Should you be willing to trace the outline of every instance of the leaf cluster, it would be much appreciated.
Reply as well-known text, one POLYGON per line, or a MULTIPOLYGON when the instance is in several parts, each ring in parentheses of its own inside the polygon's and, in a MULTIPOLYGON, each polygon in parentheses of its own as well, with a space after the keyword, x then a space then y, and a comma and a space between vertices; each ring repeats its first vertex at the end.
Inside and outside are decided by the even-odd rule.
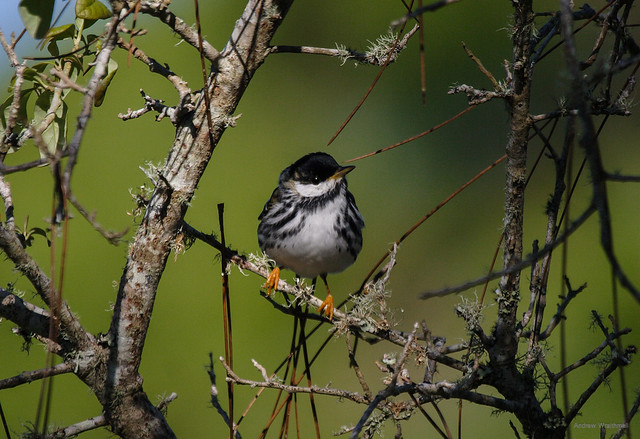
MULTIPOLYGON (((35 38, 42 39, 38 47, 47 51, 49 56, 29 59, 36 62, 17 70, 10 83, 7 96, 0 100, 0 128, 4 133, 2 153, 15 153, 28 139, 34 139, 42 158, 48 157, 65 148, 69 123, 67 99, 72 88, 83 90, 77 84, 78 78, 88 73, 92 68, 92 63, 101 45, 99 36, 87 31, 96 21, 110 17, 111 13, 105 5, 96 0, 76 0, 74 22, 49 28, 53 14, 54 1, 22 0, 19 6, 20 15, 27 31, 35 38)), ((95 105, 99 106, 103 101, 105 92, 117 70, 117 62, 110 60, 107 74, 96 91, 95 105)))

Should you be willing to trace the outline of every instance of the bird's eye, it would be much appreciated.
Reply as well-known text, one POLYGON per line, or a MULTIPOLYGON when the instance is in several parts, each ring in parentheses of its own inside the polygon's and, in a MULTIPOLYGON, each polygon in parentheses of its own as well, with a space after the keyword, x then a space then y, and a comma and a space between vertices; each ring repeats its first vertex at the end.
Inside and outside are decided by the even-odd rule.
POLYGON ((311 181, 314 185, 318 185, 320 183, 321 179, 317 176, 313 176, 311 179, 311 181))

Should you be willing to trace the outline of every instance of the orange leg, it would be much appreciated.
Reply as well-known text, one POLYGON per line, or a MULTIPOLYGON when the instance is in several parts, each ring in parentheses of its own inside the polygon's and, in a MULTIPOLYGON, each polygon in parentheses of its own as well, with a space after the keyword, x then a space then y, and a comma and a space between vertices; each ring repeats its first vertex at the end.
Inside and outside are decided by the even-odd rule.
POLYGON ((333 297, 330 291, 330 289, 326 280, 326 275, 321 275, 326 287, 327 291, 327 296, 323 303, 322 303, 318 309, 318 312, 325 315, 330 320, 332 320, 334 313, 334 302, 333 297))
POLYGON ((272 291, 276 291, 279 282, 280 276, 280 268, 276 266, 270 273, 265 284, 263 288, 267 289, 267 297, 269 297, 272 291))

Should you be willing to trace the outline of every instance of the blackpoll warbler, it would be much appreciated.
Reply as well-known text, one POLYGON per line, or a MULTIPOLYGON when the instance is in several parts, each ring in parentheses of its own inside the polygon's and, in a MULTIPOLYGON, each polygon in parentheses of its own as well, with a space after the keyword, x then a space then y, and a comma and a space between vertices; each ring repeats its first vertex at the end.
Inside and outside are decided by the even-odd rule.
POLYGON ((281 268, 291 269, 297 276, 314 279, 319 275, 326 285, 327 297, 318 310, 332 320, 334 309, 333 299, 326 278, 328 273, 341 272, 354 262, 362 246, 362 230, 364 223, 353 196, 348 190, 345 175, 356 167, 352 166, 341 167, 329 154, 319 152, 306 155, 282 171, 278 185, 259 216, 258 239, 260 247, 277 265, 270 274, 265 285, 268 295, 277 288, 281 268))

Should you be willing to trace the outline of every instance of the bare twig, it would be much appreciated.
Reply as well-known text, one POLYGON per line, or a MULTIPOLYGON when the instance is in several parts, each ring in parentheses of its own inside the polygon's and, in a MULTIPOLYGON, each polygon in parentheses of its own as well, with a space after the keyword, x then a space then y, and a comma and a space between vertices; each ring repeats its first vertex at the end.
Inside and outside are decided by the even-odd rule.
POLYGON ((572 289, 568 279, 565 277, 565 283, 569 291, 560 304, 558 304, 556 312, 552 317, 547 327, 544 331, 540 333, 540 339, 543 340, 548 338, 556 327, 561 322, 563 318, 564 312, 570 302, 581 292, 586 288, 587 284, 582 285, 576 289, 572 289))
POLYGON ((438 204, 435 208, 422 218, 406 232, 393 244, 389 250, 374 266, 367 275, 361 285, 359 291, 362 291, 367 282, 378 268, 391 253, 395 247, 399 245, 409 236, 422 224, 452 199, 477 180, 504 160, 506 156, 502 156, 461 186, 444 200, 438 204))
MULTIPOLYGON (((399 45, 401 40, 401 36, 405 23, 403 23, 402 28, 398 34, 392 47, 388 52, 388 54, 377 75, 364 95, 329 141, 328 146, 336 139, 367 99, 388 65, 396 56, 396 50, 399 45)), ((415 25, 411 31, 406 34, 414 35, 417 29, 417 25, 415 25)))
MULTIPOLYGON (((270 52, 274 54, 281 53, 298 53, 329 56, 336 57, 345 60, 351 60, 365 64, 380 66, 384 65, 387 60, 368 52, 361 52, 346 48, 327 48, 307 46, 276 45, 271 47, 270 52)), ((388 64, 396 61, 401 51, 405 48, 408 43, 410 38, 417 32, 420 26, 414 26, 410 31, 401 38, 395 46, 390 50, 388 64)))
POLYGON ((6 166, 0 162, 0 175, 6 175, 18 172, 22 172, 38 167, 48 165, 52 165, 60 161, 60 159, 68 156, 70 152, 66 149, 62 151, 56 151, 55 155, 52 158, 48 157, 43 158, 20 164, 12 166, 6 166))
POLYGON ((67 199, 93 227, 98 232, 110 243, 113 245, 117 245, 121 243, 123 238, 129 230, 126 228, 120 232, 115 232, 104 229, 95 219, 95 213, 89 213, 76 198, 70 190, 67 194, 67 199))
POLYGON ((465 84, 461 84, 463 85, 454 86, 449 89, 448 94, 454 94, 463 93, 467 95, 470 106, 473 106, 485 103, 495 98, 504 98, 509 95, 502 91, 498 91, 480 90, 465 84))
POLYGON ((354 372, 363 390, 365 397, 371 399, 372 397, 371 391, 357 362, 355 356, 355 352, 352 345, 350 335, 346 335, 345 340, 347 347, 349 353, 350 365, 354 370, 354 372))
POLYGON ((462 46, 466 53, 476 64, 478 68, 489 80, 492 84, 495 90, 501 89, 500 85, 493 75, 474 54, 466 45, 463 41, 462 46))
POLYGON ((393 374, 387 387, 379 392, 373 400, 371 401, 350 435, 351 439, 356 439, 367 421, 375 409, 383 401, 393 394, 398 383, 398 379, 405 366, 405 362, 416 335, 418 328, 418 324, 415 322, 413 331, 408 338, 401 355, 395 365, 393 374))
POLYGON ((80 93, 84 94, 88 91, 86 89, 75 82, 63 71, 55 68, 52 68, 50 71, 51 74, 58 77, 61 82, 52 84, 55 88, 68 88, 76 91, 80 93))
POLYGON ((83 101, 81 113, 78 117, 77 128, 72 139, 68 145, 69 155, 65 170, 62 177, 62 186, 64 191, 68 192, 70 188, 71 175, 77 160, 78 153, 91 113, 95 96, 101 80, 106 74, 109 60, 117 39, 117 29, 119 21, 126 16, 126 10, 122 10, 121 17, 113 17, 111 21, 107 35, 101 49, 96 58, 93 74, 86 88, 87 90, 83 101))
POLYGON ((103 427, 108 425, 108 419, 103 415, 99 415, 97 416, 55 431, 44 436, 45 439, 59 439, 75 437, 81 433, 103 427))
POLYGON ((585 98, 586 92, 577 60, 576 48, 574 44, 572 28, 573 20, 571 9, 571 2, 567 0, 561 0, 561 22, 565 45, 565 57, 572 80, 572 98, 574 105, 578 110, 578 116, 581 123, 582 135, 580 139, 580 144, 585 151, 586 157, 589 165, 592 182, 592 199, 597 210, 600 222, 600 243, 616 276, 624 288, 628 290, 636 301, 640 302, 640 292, 625 274, 614 252, 610 213, 606 185, 606 175, 604 171, 596 132, 590 112, 589 106, 585 98))
POLYGON ((622 175, 618 174, 606 173, 605 178, 610 181, 623 182, 640 182, 640 176, 636 175, 622 175))
POLYGON ((421 294, 419 298, 428 299, 432 297, 447 295, 466 290, 473 287, 501 277, 512 272, 520 271, 525 268, 529 267, 538 260, 561 244, 587 220, 595 211, 594 207, 590 205, 580 217, 578 217, 566 231, 550 244, 545 246, 537 253, 504 270, 494 272, 482 277, 457 286, 444 288, 439 290, 429 291, 421 294))
POLYGON ((434 126, 428 130, 392 145, 388 146, 366 154, 344 161, 347 163, 356 161, 393 149, 397 147, 418 139, 435 131, 443 127, 475 108, 475 106, 471 105, 452 117, 445 121, 441 123, 434 126))
POLYGON ((211 387, 211 403, 222 418, 226 425, 233 429, 235 438, 241 439, 241 437, 237 424, 234 423, 232 428, 231 425, 231 421, 228 415, 224 409, 221 405, 218 398, 218 391, 216 382, 216 378, 213 361, 213 354, 209 352, 209 364, 207 370, 210 379, 211 387))
POLYGON ((419 16, 427 12, 433 12, 441 8, 451 4, 460 1, 458 0, 440 0, 425 6, 421 7, 399 19, 391 23, 391 27, 396 27, 400 26, 404 24, 409 20, 419 16))
POLYGON ((15 139, 12 139, 11 135, 17 121, 21 95, 22 86, 24 79, 24 74, 26 67, 26 63, 19 64, 18 59, 13 49, 6 40, 0 29, 0 43, 9 57, 11 67, 15 68, 16 79, 13 85, 13 98, 9 112, 9 116, 6 121, 6 127, 0 143, 0 159, 4 159, 5 154, 7 153, 11 145, 15 143, 15 139))
POLYGON ((640 393, 638 393, 635 400, 633 405, 628 414, 626 415, 625 422, 618 430, 614 436, 612 436, 612 439, 618 439, 622 437, 629 429, 630 424, 632 420, 636 415, 640 406, 640 393))
MULTIPOLYGON (((159 18, 162 22, 168 26, 193 47, 199 49, 198 35, 197 31, 167 9, 163 1, 153 0, 148 1, 142 1, 140 5, 140 12, 159 18)), ((214 63, 219 59, 220 53, 211 44, 206 41, 202 41, 202 52, 209 61, 214 63)))
POLYGON ((169 69, 169 67, 161 64, 154 59, 148 56, 140 49, 131 43, 127 42, 121 38, 117 38, 117 42, 118 46, 128 51, 137 59, 146 64, 151 72, 159 74, 169 80, 173 85, 181 98, 191 92, 186 81, 169 69))
POLYGON ((190 94, 184 94, 178 106, 173 107, 165 105, 163 100, 153 98, 146 94, 143 89, 140 89, 140 94, 145 101, 145 105, 142 109, 134 110, 128 109, 126 114, 121 113, 117 115, 121 120, 125 121, 138 118, 151 111, 157 112, 156 121, 159 121, 168 116, 171 121, 174 125, 178 124, 183 116, 188 112, 193 110, 190 94))
POLYGON ((49 368, 45 368, 37 370, 23 372, 15 376, 0 380, 0 389, 4 389, 16 387, 23 384, 29 383, 34 381, 61 374, 72 373, 74 370, 75 365, 70 362, 64 362, 49 368))
POLYGON ((581 409, 593 394, 599 387, 621 364, 617 361, 613 361, 600 373, 586 390, 579 397, 564 417, 565 425, 570 425, 572 420, 579 414, 581 409))
POLYGON ((311 393, 330 396, 347 399, 362 404, 368 404, 368 399, 364 396, 358 393, 335 388, 314 386, 306 387, 283 384, 274 380, 264 381, 254 381, 241 378, 234 373, 228 366, 221 356, 220 360, 227 372, 227 379, 239 385, 247 385, 253 387, 262 387, 282 390, 288 393, 311 393))
POLYGON ((613 334, 609 334, 607 339, 605 339, 602 343, 580 359, 556 373, 553 376, 554 381, 557 381, 564 376, 568 375, 571 372, 585 365, 590 361, 599 355, 605 348, 611 344, 610 340, 619 338, 620 337, 631 332, 630 328, 626 328, 619 331, 614 332, 613 334))

